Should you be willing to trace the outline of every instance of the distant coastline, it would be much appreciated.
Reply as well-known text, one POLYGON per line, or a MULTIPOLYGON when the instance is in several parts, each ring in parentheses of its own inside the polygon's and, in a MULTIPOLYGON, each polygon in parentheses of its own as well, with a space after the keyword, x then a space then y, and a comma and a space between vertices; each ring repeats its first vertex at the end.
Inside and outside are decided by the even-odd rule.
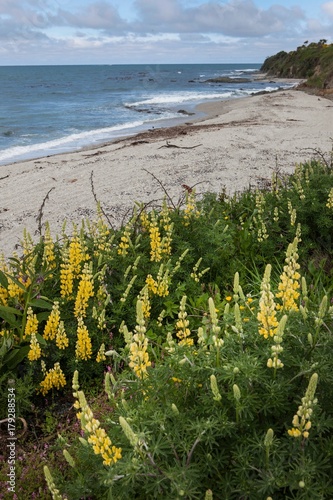
POLYGON ((129 137, 151 128, 172 126, 203 117, 198 111, 197 103, 225 100, 247 96, 257 93, 292 87, 291 80, 266 79, 259 73, 260 65, 248 64, 216 65, 164 65, 156 66, 132 65, 121 67, 106 66, 88 67, 59 67, 44 67, 37 70, 16 67, 0 68, 2 99, 0 106, 2 115, 7 117, 0 126, 0 166, 25 160, 80 150, 87 147, 94 147, 125 136, 129 137), (215 78, 227 78, 226 82, 208 82, 215 78), (236 81, 240 78, 249 81, 242 83, 230 83, 230 78, 236 81))

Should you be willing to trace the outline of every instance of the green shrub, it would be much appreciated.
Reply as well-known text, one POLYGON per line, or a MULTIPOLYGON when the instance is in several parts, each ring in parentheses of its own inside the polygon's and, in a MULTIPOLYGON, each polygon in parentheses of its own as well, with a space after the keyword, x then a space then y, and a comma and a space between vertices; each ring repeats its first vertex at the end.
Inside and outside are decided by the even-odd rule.
POLYGON ((305 282, 300 296, 296 245, 289 247, 280 283, 271 284, 269 264, 259 290, 254 288, 252 296, 244 296, 237 273, 234 281, 232 298, 215 303, 211 297, 200 315, 192 315, 193 310, 183 297, 171 334, 167 323, 163 329, 165 341, 159 347, 145 336, 150 325, 144 321, 141 301, 137 305, 137 324, 133 333, 125 331, 126 347, 120 352, 110 351, 109 356, 121 356, 133 370, 114 375, 106 373, 105 388, 110 407, 103 415, 103 423, 95 418, 79 386, 77 372, 73 381, 74 394, 84 435, 78 444, 66 442, 66 455, 71 467, 64 477, 53 471, 57 488, 69 499, 79 499, 86 495, 98 499, 117 498, 183 498, 194 499, 213 498, 244 499, 271 498, 278 499, 330 499, 333 494, 333 484, 330 474, 333 464, 332 428, 333 394, 333 377, 331 368, 332 330, 332 308, 328 309, 327 295, 322 298, 320 305, 309 300, 305 282))

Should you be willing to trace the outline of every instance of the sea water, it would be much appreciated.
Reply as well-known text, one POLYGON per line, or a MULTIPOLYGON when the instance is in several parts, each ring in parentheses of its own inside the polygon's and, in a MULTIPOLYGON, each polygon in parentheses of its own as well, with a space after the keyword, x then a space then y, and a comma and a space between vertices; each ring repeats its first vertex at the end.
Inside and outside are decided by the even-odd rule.
POLYGON ((156 65, 19 66, 0 67, 0 165, 65 152, 96 145, 152 128, 171 125, 188 120, 186 113, 195 113, 196 104, 211 100, 221 100, 245 96, 262 91, 271 91, 292 86, 286 83, 269 83, 255 79, 261 64, 162 64, 156 65), (248 83, 216 83, 206 81, 217 77, 242 78, 250 79, 248 83))

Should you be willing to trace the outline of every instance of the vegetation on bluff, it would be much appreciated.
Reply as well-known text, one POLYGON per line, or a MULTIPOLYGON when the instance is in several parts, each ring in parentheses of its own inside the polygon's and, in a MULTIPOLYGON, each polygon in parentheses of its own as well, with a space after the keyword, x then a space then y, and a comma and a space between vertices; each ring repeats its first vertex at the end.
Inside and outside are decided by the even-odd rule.
POLYGON ((329 44, 323 39, 316 43, 311 43, 305 42, 294 51, 288 52, 282 51, 274 55, 267 58, 261 68, 261 71, 266 72, 270 75, 282 78, 295 78, 306 79, 305 85, 308 87, 324 89, 329 89, 333 88, 333 44, 329 44))

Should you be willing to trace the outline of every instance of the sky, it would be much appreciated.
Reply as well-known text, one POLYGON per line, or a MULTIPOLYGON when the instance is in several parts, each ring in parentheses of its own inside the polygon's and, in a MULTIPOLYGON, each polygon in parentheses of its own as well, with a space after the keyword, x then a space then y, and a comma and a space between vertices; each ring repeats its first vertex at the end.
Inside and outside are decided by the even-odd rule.
POLYGON ((107 64, 218 63, 262 63, 265 58, 282 50, 291 51, 306 41, 313 42, 325 39, 333 43, 333 1, 309 0, 110 0, 0 0, 0 65, 87 64, 107 64))

